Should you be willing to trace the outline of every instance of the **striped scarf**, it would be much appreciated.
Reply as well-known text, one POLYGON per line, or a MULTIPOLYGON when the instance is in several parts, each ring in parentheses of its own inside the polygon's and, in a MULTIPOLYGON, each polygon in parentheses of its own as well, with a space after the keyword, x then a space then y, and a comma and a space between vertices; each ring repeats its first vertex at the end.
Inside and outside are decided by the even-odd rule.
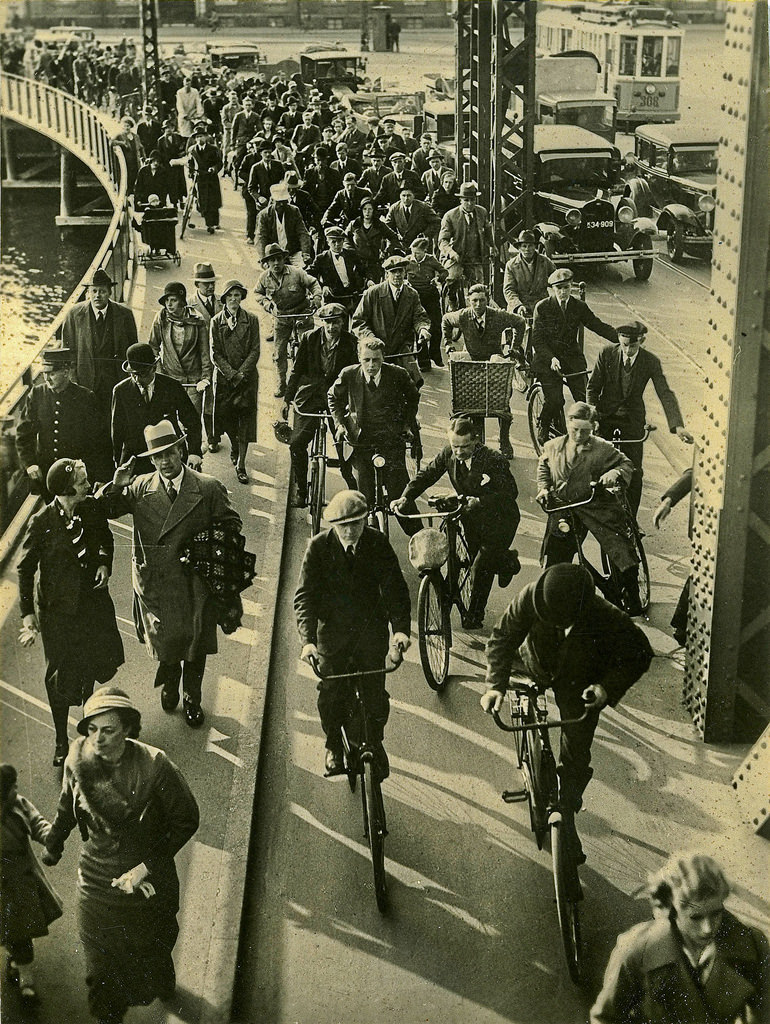
POLYGON ((77 559, 83 569, 87 569, 87 550, 82 521, 79 515, 73 514, 71 519, 68 521, 64 507, 56 500, 57 510, 70 539, 77 559))

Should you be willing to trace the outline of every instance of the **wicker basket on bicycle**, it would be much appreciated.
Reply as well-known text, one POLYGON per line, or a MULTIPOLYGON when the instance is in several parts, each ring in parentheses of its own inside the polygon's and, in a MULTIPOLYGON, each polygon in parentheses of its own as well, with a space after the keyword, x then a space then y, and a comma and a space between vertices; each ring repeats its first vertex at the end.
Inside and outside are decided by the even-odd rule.
POLYGON ((510 414, 510 404, 514 371, 514 365, 507 361, 497 362, 450 360, 450 390, 452 415, 461 414, 488 417, 502 416, 510 414))

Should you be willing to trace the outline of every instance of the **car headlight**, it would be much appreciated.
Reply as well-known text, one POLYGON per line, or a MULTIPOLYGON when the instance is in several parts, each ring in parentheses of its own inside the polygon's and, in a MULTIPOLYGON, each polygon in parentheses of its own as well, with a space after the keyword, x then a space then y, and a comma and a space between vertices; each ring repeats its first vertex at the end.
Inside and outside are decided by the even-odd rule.
POLYGON ((710 212, 714 210, 716 205, 714 197, 710 195, 702 195, 698 201, 698 208, 703 212, 710 212))
POLYGON ((624 205, 618 208, 617 215, 620 221, 625 224, 629 224, 633 222, 634 218, 634 211, 630 206, 624 205))
POLYGON ((648 95, 653 95, 656 91, 656 86, 652 84, 647 84, 645 87, 645 93, 648 95))
POLYGON ((569 226, 574 227, 578 226, 581 222, 582 218, 580 211, 574 209, 567 212, 566 217, 566 221, 569 226))

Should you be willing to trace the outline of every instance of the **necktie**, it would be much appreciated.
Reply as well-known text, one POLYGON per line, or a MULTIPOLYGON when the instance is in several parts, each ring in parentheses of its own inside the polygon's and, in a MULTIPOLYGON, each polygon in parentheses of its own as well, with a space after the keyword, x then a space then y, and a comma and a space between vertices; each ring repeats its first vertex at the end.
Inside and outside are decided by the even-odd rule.
POLYGON ((483 334, 484 328, 484 321, 474 317, 476 326, 479 332, 483 334))
POLYGON ((167 485, 167 491, 169 499, 172 505, 174 503, 178 495, 177 489, 174 485, 173 481, 169 481, 167 485))
POLYGON ((214 308, 213 299, 209 296, 206 300, 206 307, 209 314, 213 316, 214 308))
POLYGON ((151 399, 150 393, 148 388, 141 388, 141 393, 145 404, 149 406, 151 399))
POLYGON ((352 546, 348 546, 345 550, 345 554, 346 558, 349 568, 353 568, 355 561, 355 548, 352 546))
POLYGON ((372 392, 376 392, 377 388, 377 384, 374 378, 369 378, 367 382, 368 389, 372 392))
POLYGON ((623 359, 623 367, 625 372, 629 372, 632 368, 632 361, 629 359, 623 359))

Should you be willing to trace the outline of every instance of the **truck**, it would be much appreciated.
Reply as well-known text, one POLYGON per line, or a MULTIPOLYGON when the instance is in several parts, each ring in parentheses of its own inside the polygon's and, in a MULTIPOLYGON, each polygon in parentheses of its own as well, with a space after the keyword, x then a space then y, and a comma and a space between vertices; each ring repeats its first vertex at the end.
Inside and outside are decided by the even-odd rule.
MULTIPOLYGON (((597 57, 588 51, 565 51, 551 55, 537 55, 536 60, 536 123, 548 125, 570 125, 586 129, 611 143, 615 141, 617 104, 616 98, 597 90, 602 67, 597 57)), ((523 115, 520 98, 511 96, 511 112, 520 119, 523 115)))

